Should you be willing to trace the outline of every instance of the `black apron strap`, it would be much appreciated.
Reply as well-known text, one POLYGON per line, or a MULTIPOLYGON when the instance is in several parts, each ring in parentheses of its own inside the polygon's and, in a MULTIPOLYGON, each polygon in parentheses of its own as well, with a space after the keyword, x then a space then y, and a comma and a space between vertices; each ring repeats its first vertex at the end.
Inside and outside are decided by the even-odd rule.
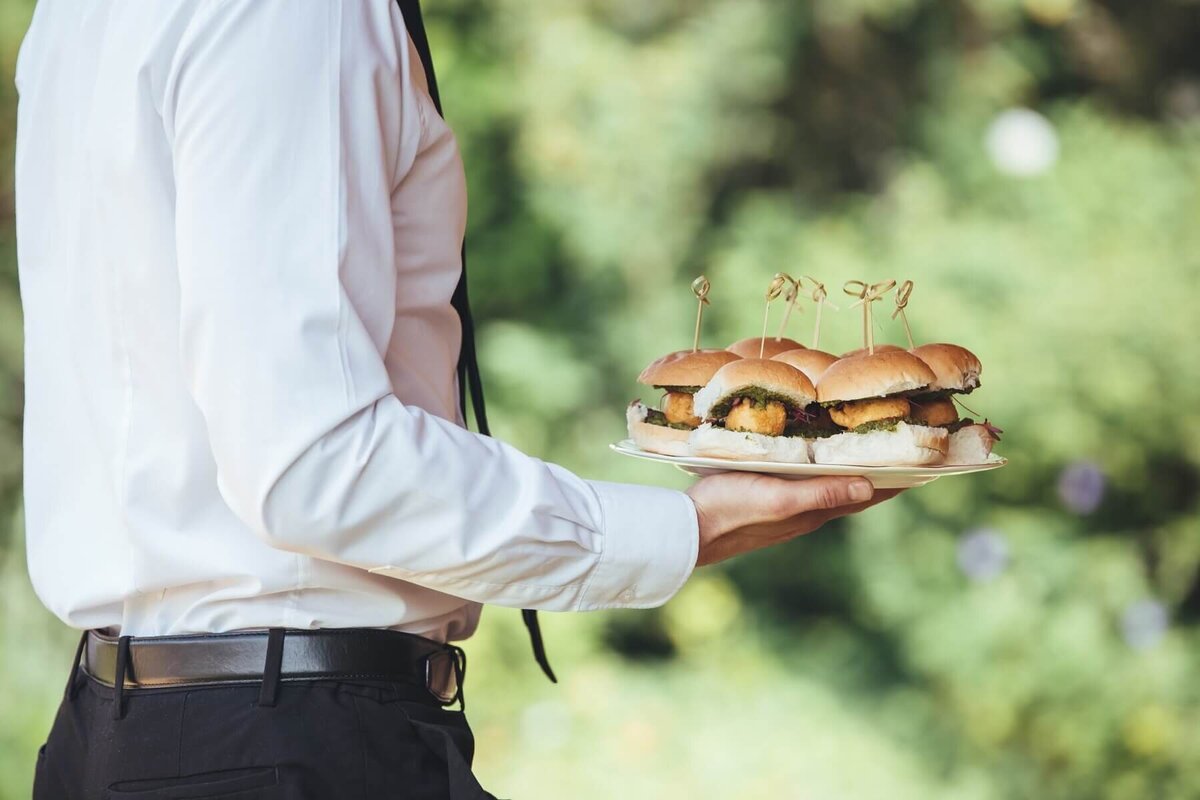
MULTIPOLYGON (((465 245, 462 254, 462 271, 451 301, 460 319, 462 331, 462 341, 457 368, 460 407, 465 420, 467 416, 467 395, 468 391, 478 433, 490 435, 474 337, 474 327, 468 299, 465 245)), ((407 29, 423 65, 430 96, 438 112, 443 113, 430 51, 418 0, 397 0, 407 29)), ((522 610, 522 616, 529 633, 535 659, 548 678, 553 682, 557 681, 547 659, 536 610, 522 610)))

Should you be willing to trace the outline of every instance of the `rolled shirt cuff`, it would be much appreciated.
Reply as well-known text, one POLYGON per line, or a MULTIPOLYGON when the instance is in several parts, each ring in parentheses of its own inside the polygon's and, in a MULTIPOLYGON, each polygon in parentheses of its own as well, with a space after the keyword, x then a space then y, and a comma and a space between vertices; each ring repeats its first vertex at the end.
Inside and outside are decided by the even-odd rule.
POLYGON ((662 605, 681 589, 693 571, 698 555, 698 523, 695 507, 690 497, 682 492, 659 488, 588 480, 598 497, 603 521, 603 548, 600 558, 581 594, 578 609, 582 611, 610 608, 650 608, 662 605))

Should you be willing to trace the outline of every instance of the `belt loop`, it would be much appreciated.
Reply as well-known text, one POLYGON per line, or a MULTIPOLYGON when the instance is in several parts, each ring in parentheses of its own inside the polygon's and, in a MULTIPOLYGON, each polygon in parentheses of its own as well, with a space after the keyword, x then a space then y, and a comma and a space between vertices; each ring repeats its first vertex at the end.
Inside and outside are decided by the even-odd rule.
POLYGON ((66 699, 73 700, 77 693, 76 683, 81 662, 89 631, 84 629, 76 649, 65 692, 66 699))
POLYGON ((263 670, 263 677, 258 704, 262 707, 274 707, 276 703, 279 683, 281 675, 285 628, 271 628, 268 632, 268 637, 266 658, 263 670))
POLYGON ((124 708, 123 701, 125 677, 129 666, 130 644, 131 636, 119 636, 115 676, 114 683, 113 710, 113 720, 121 720, 124 715, 124 708))

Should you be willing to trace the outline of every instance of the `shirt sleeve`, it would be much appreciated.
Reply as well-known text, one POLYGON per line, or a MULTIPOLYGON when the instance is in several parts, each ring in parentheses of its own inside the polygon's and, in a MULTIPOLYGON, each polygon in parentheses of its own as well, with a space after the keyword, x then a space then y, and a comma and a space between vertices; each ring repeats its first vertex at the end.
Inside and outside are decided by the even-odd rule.
POLYGON ((696 564, 698 540, 695 510, 686 494, 664 489, 588 481, 397 399, 383 359, 388 342, 368 322, 396 312, 396 293, 405 291, 392 262, 394 227, 362 210, 386 203, 412 157, 420 121, 403 23, 394 3, 293 0, 225 0, 211 4, 189 26, 163 91, 163 121, 174 159, 181 354, 187 385, 206 423, 221 493, 233 511, 271 546, 357 567, 478 602, 550 610, 660 606, 681 587, 696 564))

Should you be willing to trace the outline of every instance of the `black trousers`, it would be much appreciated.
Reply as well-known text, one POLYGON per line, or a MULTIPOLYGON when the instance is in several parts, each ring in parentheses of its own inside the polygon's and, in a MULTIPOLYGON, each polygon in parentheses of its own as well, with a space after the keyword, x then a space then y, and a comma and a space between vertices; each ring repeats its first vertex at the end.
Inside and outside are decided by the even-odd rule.
POLYGON ((228 800, 376 800, 385 798, 474 800, 494 797, 482 789, 471 772, 473 737, 463 713, 426 700, 422 689, 387 682, 311 681, 281 683, 274 707, 259 706, 259 685, 126 690, 123 718, 113 719, 113 690, 80 672, 60 707, 48 740, 38 755, 33 800, 147 800, 221 798, 228 800))

